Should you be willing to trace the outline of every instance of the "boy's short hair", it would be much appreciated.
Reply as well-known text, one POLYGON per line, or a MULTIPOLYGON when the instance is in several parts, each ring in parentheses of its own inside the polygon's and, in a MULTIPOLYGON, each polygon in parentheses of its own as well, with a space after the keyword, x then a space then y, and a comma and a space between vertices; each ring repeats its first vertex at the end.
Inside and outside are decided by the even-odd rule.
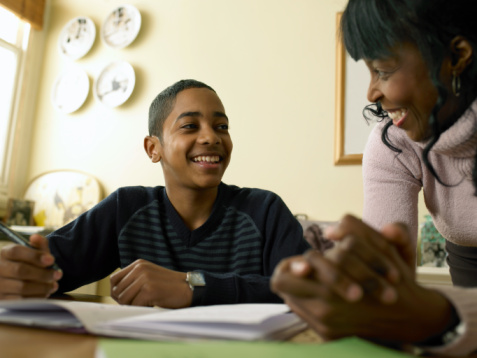
POLYGON ((152 102, 149 111, 149 136, 157 136, 162 142, 163 124, 173 109, 177 95, 184 90, 194 88, 206 88, 216 93, 214 89, 206 84, 196 80, 190 79, 182 80, 177 82, 160 92, 152 102))

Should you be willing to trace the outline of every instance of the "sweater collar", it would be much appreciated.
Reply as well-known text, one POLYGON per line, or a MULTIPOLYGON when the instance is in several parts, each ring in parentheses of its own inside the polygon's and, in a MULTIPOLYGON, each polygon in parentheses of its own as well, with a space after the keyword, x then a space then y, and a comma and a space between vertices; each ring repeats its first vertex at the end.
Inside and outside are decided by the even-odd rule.
MULTIPOLYGON (((436 144, 432 147, 431 151, 435 153, 460 158, 464 158, 473 157, 475 153, 477 145, 477 100, 475 100, 464 113, 452 126, 442 133, 436 144)), ((416 143, 423 149, 430 141, 424 141, 416 143)))
POLYGON ((223 204, 227 189, 227 185, 221 182, 218 187, 218 192, 210 216, 202 226, 192 231, 188 228, 170 201, 164 186, 164 202, 167 216, 175 230, 182 239, 187 247, 193 246, 206 237, 209 232, 216 227, 224 215, 223 204))
MULTIPOLYGON (((477 147, 477 100, 475 100, 458 120, 452 126, 442 133, 439 139, 431 149, 431 153, 433 153, 447 156, 451 158, 457 170, 467 178, 471 178, 472 171, 477 147)), ((419 147, 424 148, 430 141, 416 143, 419 147)))

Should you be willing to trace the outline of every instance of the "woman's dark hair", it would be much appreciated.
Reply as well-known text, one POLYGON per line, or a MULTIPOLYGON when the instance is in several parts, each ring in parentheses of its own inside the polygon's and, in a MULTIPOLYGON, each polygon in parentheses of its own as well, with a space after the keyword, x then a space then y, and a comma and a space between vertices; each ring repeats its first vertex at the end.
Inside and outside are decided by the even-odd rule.
MULTIPOLYGON (((445 58, 452 55, 450 48, 451 40, 458 35, 465 37, 477 52, 477 22, 475 18, 475 2, 466 0, 350 0, 341 18, 341 33, 347 51, 354 60, 365 59, 381 59, 391 56, 395 47, 403 43, 411 43, 416 45, 428 67, 431 80, 438 92, 438 99, 429 119, 432 135, 423 152, 423 160, 426 166, 441 184, 448 186, 441 181, 434 168, 428 159, 429 152, 444 131, 452 125, 462 113, 457 113, 454 117, 447 119, 445 123, 439 124, 436 116, 450 94, 440 79, 440 71, 445 58)), ((472 61, 461 75, 461 96, 465 102, 467 108, 477 95, 477 61, 472 61)), ((386 113, 378 103, 367 106, 362 112, 367 119, 371 116, 378 117, 380 121, 387 117, 386 113)), ((390 120, 383 128, 382 139, 385 145, 395 152, 402 152, 390 143, 386 132, 392 124, 390 120)), ((473 180, 474 186, 477 190, 477 155, 474 163, 473 180)))

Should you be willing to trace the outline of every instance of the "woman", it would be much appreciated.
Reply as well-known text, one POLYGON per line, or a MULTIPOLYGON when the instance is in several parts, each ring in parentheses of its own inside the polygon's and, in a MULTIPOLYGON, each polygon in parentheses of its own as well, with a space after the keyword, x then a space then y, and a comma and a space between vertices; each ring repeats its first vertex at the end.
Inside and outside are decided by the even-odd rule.
POLYGON ((356 335, 392 343, 408 343, 434 353, 462 355, 477 350, 477 288, 454 287, 430 290, 416 284, 414 274, 418 215, 417 211, 418 193, 423 187, 426 204, 437 228, 447 240, 448 261, 453 282, 457 286, 477 287, 477 155, 477 63, 474 59, 477 48, 477 23, 472 1, 462 0, 350 0, 342 17, 341 29, 346 49, 355 60, 363 59, 370 71, 371 79, 368 91, 368 100, 373 103, 364 110, 366 117, 377 116, 381 120, 371 134, 364 154, 363 165, 365 201, 364 220, 369 226, 353 217, 345 217, 329 237, 343 242, 322 257, 314 253, 282 262, 275 272, 271 287, 282 296, 288 304, 326 338, 356 335), (401 225, 384 225, 395 222, 404 223, 408 230, 401 225))

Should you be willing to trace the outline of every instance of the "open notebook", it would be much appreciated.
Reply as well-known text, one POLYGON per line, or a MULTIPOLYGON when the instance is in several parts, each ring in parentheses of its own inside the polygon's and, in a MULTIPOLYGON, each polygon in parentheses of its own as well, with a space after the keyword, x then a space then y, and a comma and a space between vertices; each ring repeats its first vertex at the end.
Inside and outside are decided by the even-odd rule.
POLYGON ((104 336, 156 340, 199 339, 203 338, 212 339, 245 340, 274 340, 285 339, 306 328, 306 324, 294 314, 289 312, 289 308, 284 304, 243 304, 196 307, 173 310, 154 308, 114 305, 86 302, 68 301, 49 299, 28 299, 24 300, 0 302, 0 323, 31 326, 81 333, 87 333, 104 336))

